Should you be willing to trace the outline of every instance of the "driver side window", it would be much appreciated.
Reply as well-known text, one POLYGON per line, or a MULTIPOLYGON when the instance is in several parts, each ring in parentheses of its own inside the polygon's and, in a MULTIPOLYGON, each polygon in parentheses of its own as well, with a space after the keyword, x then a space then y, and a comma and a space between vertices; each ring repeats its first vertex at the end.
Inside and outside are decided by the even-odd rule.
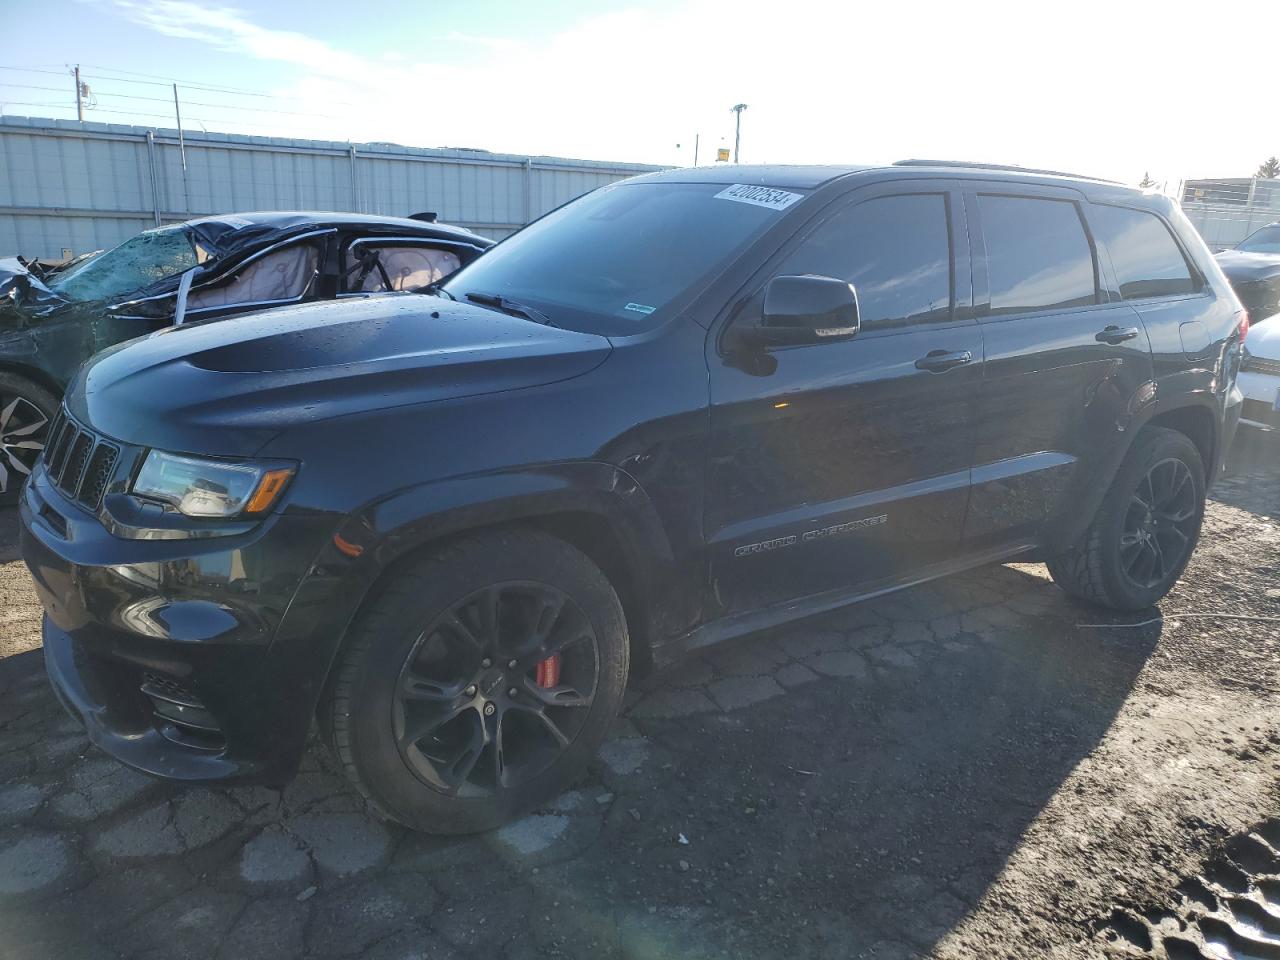
POLYGON ((873 198, 837 212, 811 232, 775 271, 777 275, 822 275, 852 282, 857 292, 860 318, 863 327, 883 327, 949 319, 954 300, 948 202, 946 194, 922 193, 873 198))
POLYGON ((230 279, 215 286, 190 291, 187 304, 188 313, 192 311, 284 302, 301 299, 311 286, 317 273, 318 251, 314 244, 299 243, 273 252, 244 265, 230 279))

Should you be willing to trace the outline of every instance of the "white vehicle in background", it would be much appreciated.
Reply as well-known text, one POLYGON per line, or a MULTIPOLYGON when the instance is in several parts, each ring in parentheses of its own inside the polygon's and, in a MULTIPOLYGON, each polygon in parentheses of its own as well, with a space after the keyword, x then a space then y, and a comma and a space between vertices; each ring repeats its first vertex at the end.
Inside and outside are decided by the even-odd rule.
POLYGON ((1244 349, 1244 356, 1238 381, 1238 385, 1245 397, 1242 413, 1242 424, 1266 431, 1280 432, 1280 313, 1264 322, 1256 322, 1249 331, 1244 349))

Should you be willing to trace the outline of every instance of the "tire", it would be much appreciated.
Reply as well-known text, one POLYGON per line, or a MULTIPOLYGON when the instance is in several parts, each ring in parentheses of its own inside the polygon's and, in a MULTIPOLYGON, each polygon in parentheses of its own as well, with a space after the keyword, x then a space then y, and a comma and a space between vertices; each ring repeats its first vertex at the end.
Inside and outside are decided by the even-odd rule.
POLYGON ((355 622, 320 707, 320 728, 336 759, 378 815, 424 833, 459 834, 492 829, 571 786, 597 750, 622 703, 628 672, 628 636, 620 600, 602 572, 579 550, 553 536, 534 530, 510 529, 479 534, 451 544, 393 573, 355 622), (545 654, 558 647, 553 670, 545 654))
POLYGON ((0 371, 0 507, 11 506, 17 503, 22 487, 45 443, 49 426, 57 412, 59 404, 58 398, 44 387, 16 374, 0 371))
POLYGON ((1205 468, 1197 448, 1186 435, 1166 428, 1144 427, 1122 463, 1095 516, 1078 544, 1053 554, 1046 563, 1054 581, 1070 595, 1091 604, 1119 611, 1135 611, 1149 608, 1165 596, 1180 577, 1195 548, 1203 520, 1206 491, 1205 468), (1166 485, 1178 485, 1178 492, 1169 509, 1160 506, 1166 485))

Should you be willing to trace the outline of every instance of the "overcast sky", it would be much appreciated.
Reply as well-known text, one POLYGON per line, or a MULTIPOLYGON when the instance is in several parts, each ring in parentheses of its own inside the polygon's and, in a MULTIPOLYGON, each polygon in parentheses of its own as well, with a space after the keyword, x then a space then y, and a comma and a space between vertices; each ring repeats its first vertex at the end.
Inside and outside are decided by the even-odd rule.
POLYGON ((288 0, 230 5, 170 0, 9 0, 22 23, 0 65, 38 68, 46 74, 0 69, 0 103, 6 114, 75 117, 71 81, 59 72, 79 61, 98 103, 86 118, 172 127, 171 96, 158 77, 272 94, 241 96, 180 87, 186 122, 212 130, 429 146, 471 146, 499 151, 686 165, 692 163, 694 135, 700 132, 704 164, 733 139, 732 105, 743 101, 743 162, 880 162, 909 157, 973 159, 1051 167, 1135 182, 1148 170, 1158 181, 1200 176, 1246 176, 1280 147, 1274 46, 1280 31, 1280 4, 1219 3, 1179 7, 1158 3, 899 3, 624 0, 525 2, 470 0, 288 0))

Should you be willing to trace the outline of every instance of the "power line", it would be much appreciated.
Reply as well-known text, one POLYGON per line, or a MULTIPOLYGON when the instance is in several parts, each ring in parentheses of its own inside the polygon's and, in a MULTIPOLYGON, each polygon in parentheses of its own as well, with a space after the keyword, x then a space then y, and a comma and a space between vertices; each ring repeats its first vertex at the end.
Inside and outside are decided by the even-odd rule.
MULTIPOLYGON (((271 108, 242 106, 237 104, 217 103, 184 99, 181 104, 191 106, 200 106, 259 113, 267 113, 337 120, 344 120, 348 118, 308 112, 283 110, 271 108)), ((131 100, 169 104, 173 102, 172 97, 155 97, 102 90, 94 86, 93 90, 94 96, 115 97, 131 100)), ((0 81, 0 87, 36 90, 51 92, 62 92, 62 88, 57 87, 14 83, 0 81)))
POLYGON ((189 81, 133 71, 127 71, 114 68, 91 65, 87 65, 89 69, 125 75, 117 78, 103 77, 107 79, 116 79, 122 82, 167 86, 175 82, 183 86, 203 89, 240 95, 262 97, 272 97, 277 95, 241 88, 218 85, 209 85, 199 81, 189 81), (149 80, 138 80, 126 79, 131 76, 153 78, 149 80))
MULTIPOLYGON (((233 117, 193 115, 184 119, 203 125, 210 124, 222 124, 244 126, 253 126, 270 129, 277 129, 284 127, 300 130, 307 129, 306 125, 295 122, 283 121, 254 121, 233 117)), ((174 114, 120 109, 112 107, 99 107, 97 112, 105 115, 142 117, 167 121, 172 124, 174 120, 174 114)), ((45 108, 72 111, 76 110, 74 104, 59 102, 47 102, 13 101, 0 99, 0 107, 16 106, 45 108)), ((333 118, 339 120, 343 118, 333 118)))
MULTIPOLYGON (((211 92, 216 92, 234 96, 247 96, 270 99, 305 100, 305 98, 282 94, 259 91, 242 88, 169 78, 162 78, 158 75, 139 73, 89 65, 89 69, 110 73, 157 78, 150 80, 136 80, 123 76, 114 77, 103 75, 102 79, 118 82, 153 85, 168 87, 175 82, 183 87, 211 92)), ((329 101, 337 104, 347 106, 358 106, 354 103, 339 101, 329 101)))
MULTIPOLYGON (((130 79, 126 77, 99 75, 100 79, 111 82, 163 87, 167 88, 176 82, 182 87, 208 92, 220 93, 230 96, 248 96, 268 99, 306 101, 304 97, 202 83, 197 81, 171 80, 167 81, 130 79)), ((32 67, 17 67, 6 65, 0 65, 0 70, 46 74, 62 76, 65 72, 32 67)), ((357 107, 355 103, 345 101, 327 100, 327 102, 335 105, 357 107)), ((109 68, 89 67, 94 70, 106 70, 116 73, 127 73, 127 71, 114 71, 109 68)), ((147 74, 141 76, 156 76, 147 74)), ((215 106, 225 106, 219 103, 215 106)), ((238 109, 252 109, 246 107, 238 109)))

